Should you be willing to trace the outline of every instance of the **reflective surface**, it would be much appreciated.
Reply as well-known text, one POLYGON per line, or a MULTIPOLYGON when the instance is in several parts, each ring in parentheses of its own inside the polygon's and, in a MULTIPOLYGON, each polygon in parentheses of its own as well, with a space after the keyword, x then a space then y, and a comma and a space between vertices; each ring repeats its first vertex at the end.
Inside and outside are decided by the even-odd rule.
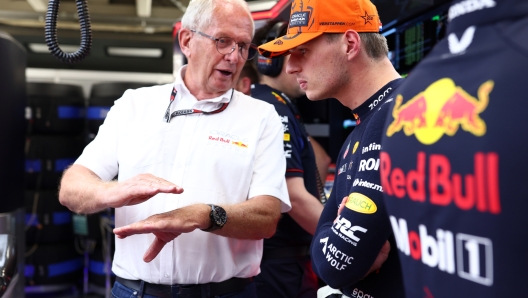
POLYGON ((23 256, 24 248, 23 209, 19 209, 10 213, 1 213, 0 216, 0 297, 24 297, 24 280, 23 275, 18 274, 20 268, 24 268, 24 260, 23 256))

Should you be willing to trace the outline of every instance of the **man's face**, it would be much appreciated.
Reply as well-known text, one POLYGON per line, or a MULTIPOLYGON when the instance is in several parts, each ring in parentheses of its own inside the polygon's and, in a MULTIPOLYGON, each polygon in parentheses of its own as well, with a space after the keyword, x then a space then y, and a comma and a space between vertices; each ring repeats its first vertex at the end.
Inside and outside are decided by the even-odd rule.
POLYGON ((290 74, 294 74, 297 82, 301 89, 306 92, 306 96, 311 100, 318 100, 335 97, 343 85, 347 82, 350 75, 345 66, 347 61, 343 51, 342 45, 339 41, 329 42, 324 35, 322 35, 306 43, 291 50, 286 66, 286 72, 290 74))
MULTIPOLYGON (((197 33, 193 33, 190 50, 189 61, 189 71, 192 72, 192 79, 196 81, 190 83, 196 86, 200 92, 210 98, 218 96, 233 88, 238 79, 241 70, 246 60, 240 56, 238 47, 230 54, 223 55, 219 53, 216 47, 216 42, 211 39, 197 33)), ((246 12, 242 8, 228 4, 221 7, 215 11, 215 18, 209 27, 197 30, 216 38, 225 37, 229 37, 240 43, 250 43, 252 38, 252 21, 246 12)))
POLYGON ((290 57, 289 55, 283 58, 284 60, 283 69, 277 80, 279 86, 277 89, 281 91, 285 94, 292 99, 301 97, 301 96, 305 95, 305 91, 301 89, 299 84, 295 75, 289 74, 286 71, 286 66, 290 57))

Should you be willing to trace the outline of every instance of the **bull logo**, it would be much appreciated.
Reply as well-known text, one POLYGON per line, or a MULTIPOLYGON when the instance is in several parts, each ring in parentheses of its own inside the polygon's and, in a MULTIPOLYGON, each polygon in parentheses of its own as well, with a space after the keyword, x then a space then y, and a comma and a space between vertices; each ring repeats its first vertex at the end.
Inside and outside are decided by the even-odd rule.
POLYGON ((445 134, 450 136, 454 136, 460 127, 464 130, 478 136, 483 136, 486 132, 486 124, 479 116, 487 107, 489 100, 489 95, 494 87, 494 82, 490 80, 482 84, 478 90, 478 99, 469 94, 459 86, 456 86, 452 79, 448 78, 443 78, 433 83, 424 91, 418 94, 406 103, 402 105, 403 97, 399 94, 396 99, 394 108, 392 113, 394 120, 387 128, 386 135, 390 137, 401 130, 408 136, 414 135, 421 143, 428 145, 434 144, 445 134))

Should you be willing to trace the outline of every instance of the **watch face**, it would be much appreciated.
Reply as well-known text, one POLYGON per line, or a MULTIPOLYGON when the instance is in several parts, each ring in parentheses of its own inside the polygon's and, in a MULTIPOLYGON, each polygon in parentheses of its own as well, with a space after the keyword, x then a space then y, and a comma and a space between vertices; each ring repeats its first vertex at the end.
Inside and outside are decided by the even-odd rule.
POLYGON ((227 215, 224 209, 218 206, 215 206, 213 211, 213 215, 214 219, 216 225, 221 227, 226 223, 227 219, 227 215))

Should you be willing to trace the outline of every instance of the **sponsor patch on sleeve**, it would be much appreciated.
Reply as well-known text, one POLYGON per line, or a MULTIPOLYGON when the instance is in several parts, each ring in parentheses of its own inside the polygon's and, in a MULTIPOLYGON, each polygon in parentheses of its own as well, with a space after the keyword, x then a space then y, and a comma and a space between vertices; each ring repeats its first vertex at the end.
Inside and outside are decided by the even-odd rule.
POLYGON ((271 92, 273 96, 274 95, 278 101, 286 105, 287 104, 285 100, 278 94, 275 92, 271 92))
POLYGON ((369 198, 366 196, 362 194, 354 192, 350 194, 347 201, 345 205, 348 209, 361 213, 366 214, 372 214, 376 212, 377 211, 377 207, 375 203, 369 198))

